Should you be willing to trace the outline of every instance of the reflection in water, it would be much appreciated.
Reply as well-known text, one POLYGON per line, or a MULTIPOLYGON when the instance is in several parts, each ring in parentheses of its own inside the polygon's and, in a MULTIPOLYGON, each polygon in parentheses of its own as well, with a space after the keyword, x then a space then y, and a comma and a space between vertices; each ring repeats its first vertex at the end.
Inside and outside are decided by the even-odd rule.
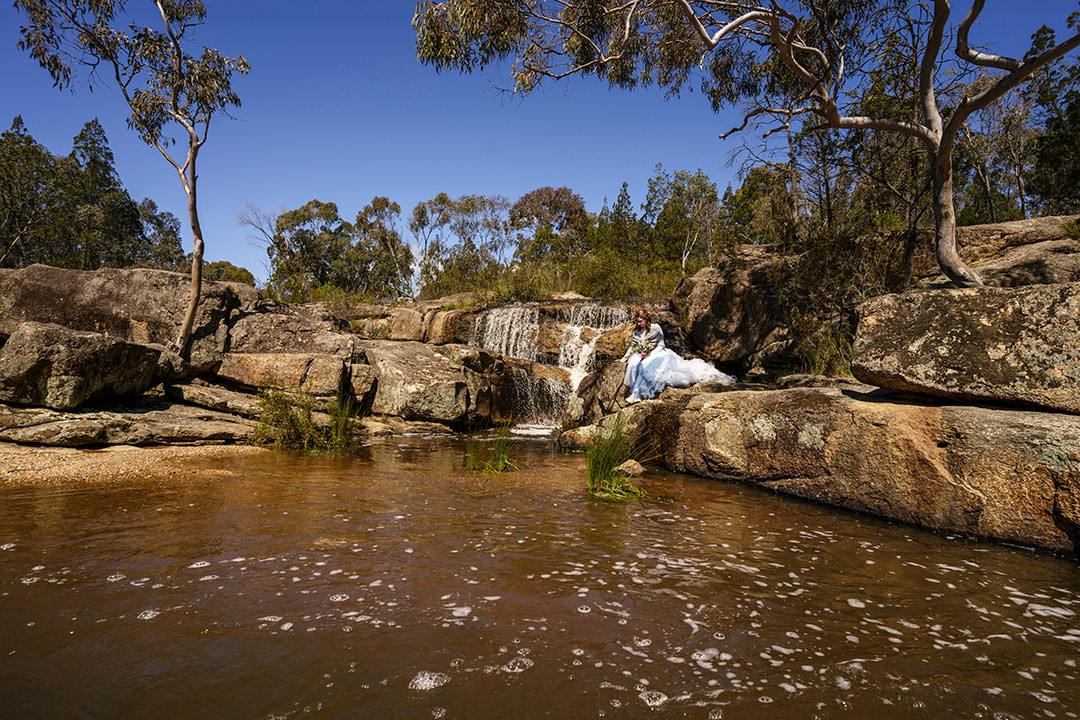
POLYGON ((634 718, 895 717, 1076 718, 1080 704, 1080 569, 1074 563, 1005 547, 967 543, 780 498, 751 488, 662 473, 645 485, 676 500, 609 505, 584 496, 584 458, 554 454, 540 443, 523 444, 520 473, 491 476, 465 472, 463 444, 454 439, 396 438, 365 447, 359 459, 310 459, 281 454, 231 459, 177 487, 147 482, 104 487, 0 488, 0 708, 4 717, 634 718))

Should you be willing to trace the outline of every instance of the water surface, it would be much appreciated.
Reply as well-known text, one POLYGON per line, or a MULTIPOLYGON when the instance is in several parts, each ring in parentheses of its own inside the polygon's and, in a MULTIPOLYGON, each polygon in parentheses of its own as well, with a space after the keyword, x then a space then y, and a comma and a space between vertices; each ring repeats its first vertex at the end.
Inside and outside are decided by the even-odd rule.
POLYGON ((16 718, 745 718, 1076 717, 1080 708, 1080 570, 1075 562, 1010 547, 970 543, 784 498, 749 487, 657 472, 645 485, 674 500, 610 504, 585 497, 583 456, 554 454, 544 442, 524 440, 516 456, 524 471, 496 476, 465 472, 463 444, 457 439, 394 438, 369 446, 355 459, 316 459, 280 454, 234 458, 200 468, 185 482, 0 488, 0 716, 16 718))

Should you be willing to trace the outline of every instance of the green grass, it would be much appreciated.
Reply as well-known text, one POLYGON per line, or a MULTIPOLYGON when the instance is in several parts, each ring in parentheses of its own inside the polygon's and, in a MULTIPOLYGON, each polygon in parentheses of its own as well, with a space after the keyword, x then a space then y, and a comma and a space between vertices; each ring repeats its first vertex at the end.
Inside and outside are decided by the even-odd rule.
POLYGON ((311 454, 342 454, 350 449, 354 433, 354 409, 350 400, 339 400, 331 406, 329 413, 329 423, 324 425, 315 421, 312 399, 308 396, 288 393, 276 390, 265 390, 259 395, 260 415, 252 438, 257 443, 272 446, 276 448, 311 454))
POLYGON ((481 442, 475 438, 469 438, 466 442, 466 468, 471 471, 482 471, 492 473, 497 473, 517 471, 519 467, 510 456, 518 444, 512 434, 513 422, 506 422, 498 424, 495 438, 490 447, 487 461, 481 461, 481 442))
POLYGON ((633 482, 629 475, 617 468, 628 460, 647 461, 656 456, 649 444, 627 429, 625 419, 620 415, 606 427, 602 426, 588 444, 586 462, 588 491, 591 496, 606 500, 623 500, 648 497, 648 493, 633 482))

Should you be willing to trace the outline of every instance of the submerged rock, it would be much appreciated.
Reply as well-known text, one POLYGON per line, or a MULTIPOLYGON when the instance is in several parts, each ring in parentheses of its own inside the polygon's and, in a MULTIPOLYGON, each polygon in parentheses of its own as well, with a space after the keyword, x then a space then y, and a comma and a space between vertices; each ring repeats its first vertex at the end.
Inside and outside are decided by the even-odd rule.
POLYGON ((860 320, 852 354, 852 371, 858 380, 889 389, 922 393, 958 400, 1034 405, 1080 413, 1080 283, 1015 288, 977 288, 914 292, 878 297, 860 306, 860 320))

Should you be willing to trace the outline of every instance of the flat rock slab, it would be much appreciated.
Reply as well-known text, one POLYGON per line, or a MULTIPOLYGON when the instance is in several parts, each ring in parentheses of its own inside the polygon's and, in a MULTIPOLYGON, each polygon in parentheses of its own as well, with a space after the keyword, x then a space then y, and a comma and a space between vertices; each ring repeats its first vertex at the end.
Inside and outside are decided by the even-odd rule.
POLYGON ((196 380, 189 383, 165 385, 166 397, 191 405, 252 419, 257 419, 261 412, 261 408, 258 395, 233 390, 216 385, 196 380))
POLYGON ((1080 283, 1012 288, 978 288, 916 292, 878 297, 860 306, 860 320, 852 355, 852 372, 859 381, 896 390, 929 394, 952 399, 1041 406, 1076 413, 1080 411, 1080 283))
POLYGON ((130 408, 65 412, 40 408, 18 407, 0 404, 0 441, 49 446, 79 447, 114 445, 207 444, 246 442, 255 426, 252 421, 216 411, 163 401, 144 403, 130 408))
POLYGON ((1080 551, 1080 418, 1068 414, 958 406, 920 405, 886 401, 834 388, 801 388, 769 391, 739 391, 699 395, 679 402, 643 402, 626 411, 631 425, 651 430, 659 441, 668 467, 709 477, 739 480, 831 505, 862 511, 936 530, 1008 541, 1055 551, 1080 551))

